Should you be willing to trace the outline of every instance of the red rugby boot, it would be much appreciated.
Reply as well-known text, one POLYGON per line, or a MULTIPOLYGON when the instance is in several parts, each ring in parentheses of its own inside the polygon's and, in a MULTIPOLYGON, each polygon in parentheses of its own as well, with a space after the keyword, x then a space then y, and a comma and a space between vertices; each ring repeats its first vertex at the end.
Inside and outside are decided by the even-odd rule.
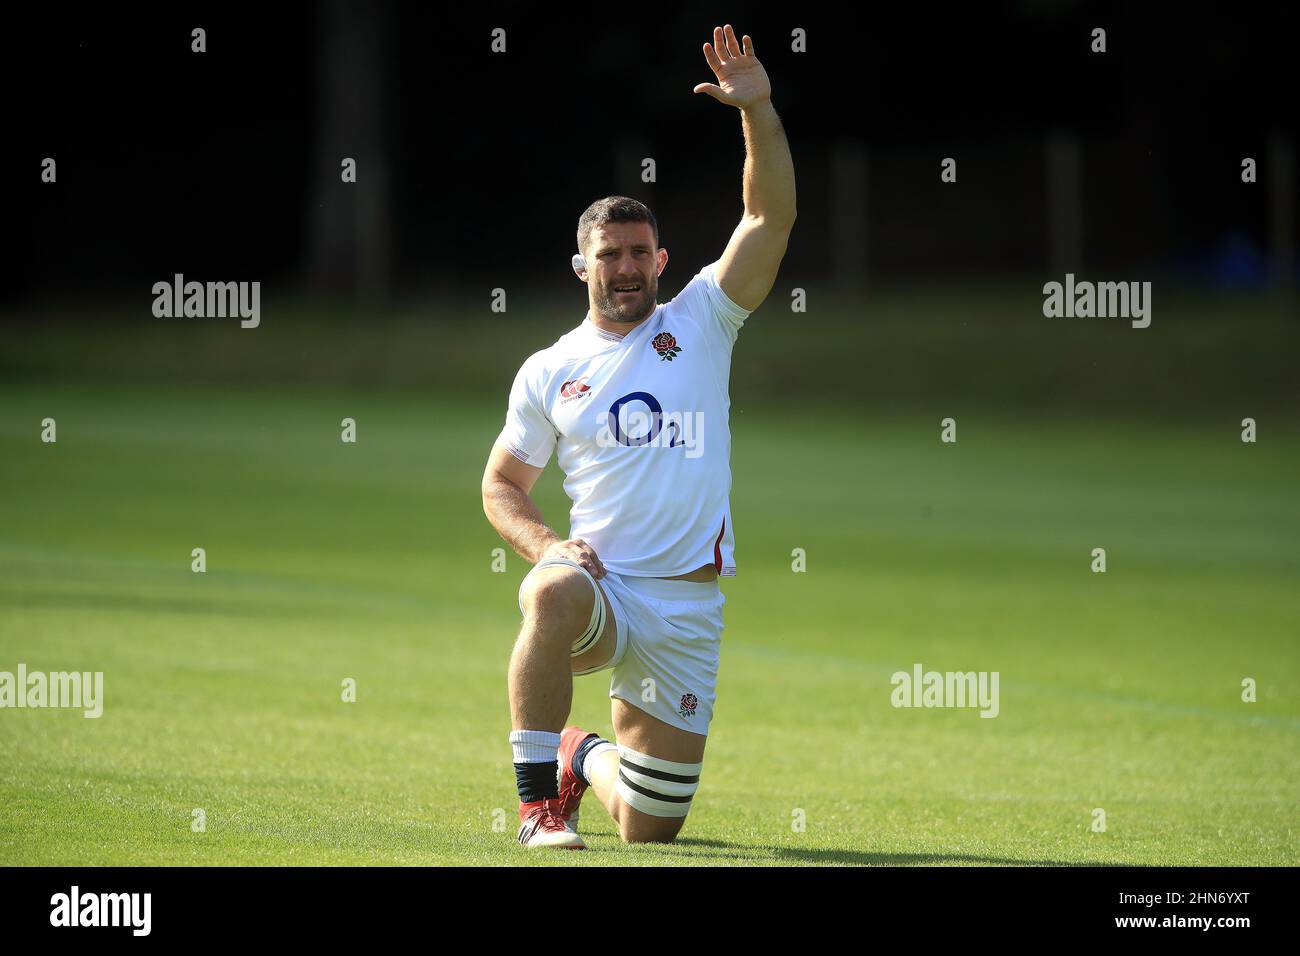
POLYGON ((559 770, 558 790, 559 812, 572 832, 576 833, 579 816, 579 807, 583 796, 588 787, 571 769, 574 755, 580 745, 589 737, 598 735, 583 730, 575 726, 563 728, 557 755, 559 770))
POLYGON ((559 812, 560 802, 557 797, 528 803, 521 803, 519 809, 521 823, 518 835, 518 842, 525 847, 552 847, 564 849, 585 849, 585 843, 575 831, 569 829, 563 817, 559 812))

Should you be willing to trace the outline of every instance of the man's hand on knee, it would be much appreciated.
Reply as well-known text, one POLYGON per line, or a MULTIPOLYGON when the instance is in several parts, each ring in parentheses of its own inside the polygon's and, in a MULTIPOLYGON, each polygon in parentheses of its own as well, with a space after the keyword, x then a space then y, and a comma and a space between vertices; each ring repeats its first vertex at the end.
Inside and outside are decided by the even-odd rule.
POLYGON ((608 573, 595 551, 586 541, 580 538, 575 538, 555 542, 547 547, 539 559, 538 565, 548 558, 557 557, 575 561, 590 573, 598 581, 608 573))

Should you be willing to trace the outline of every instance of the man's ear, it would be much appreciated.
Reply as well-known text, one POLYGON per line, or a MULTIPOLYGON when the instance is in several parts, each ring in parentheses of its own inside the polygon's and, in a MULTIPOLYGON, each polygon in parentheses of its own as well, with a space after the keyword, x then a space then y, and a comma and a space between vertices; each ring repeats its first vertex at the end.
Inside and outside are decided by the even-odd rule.
POLYGON ((575 254, 572 258, 572 266, 576 275, 585 282, 586 278, 585 274, 587 270, 585 259, 583 255, 579 254, 575 254))
POLYGON ((661 247, 656 251, 657 265, 657 276, 661 276, 666 266, 668 259, 668 253, 666 248, 661 247))

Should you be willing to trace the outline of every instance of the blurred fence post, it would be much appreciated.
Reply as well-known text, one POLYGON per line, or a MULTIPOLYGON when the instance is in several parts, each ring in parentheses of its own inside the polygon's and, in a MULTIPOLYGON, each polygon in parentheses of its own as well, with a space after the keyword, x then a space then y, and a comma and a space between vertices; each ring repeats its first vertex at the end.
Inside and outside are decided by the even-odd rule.
POLYGON ((1045 147, 1049 251, 1049 267, 1053 276, 1059 276, 1069 272, 1080 273, 1083 268, 1083 220, 1081 150, 1076 134, 1055 130, 1048 134, 1045 147))
POLYGON ((391 279, 389 187, 384 125, 385 108, 382 81, 387 72, 383 47, 389 32, 384 18, 392 13, 386 8, 362 4, 354 7, 341 0, 333 0, 321 7, 318 40, 318 136, 312 147, 311 168, 315 170, 311 192, 312 204, 307 220, 307 268, 310 287, 317 294, 352 292, 365 306, 379 305, 388 299, 391 279), (356 183, 341 182, 341 163, 346 156, 357 160, 356 183))
POLYGON ((1268 185, 1269 229, 1269 256, 1274 285, 1289 305, 1294 296, 1296 275, 1296 155, 1294 142, 1285 134, 1275 131, 1269 138, 1265 175, 1268 185))
POLYGON ((866 290, 869 266, 868 223, 868 162, 865 146, 855 142, 839 142, 832 148, 831 163, 830 216, 831 227, 830 244, 832 279, 837 292, 844 295, 860 294, 866 290))

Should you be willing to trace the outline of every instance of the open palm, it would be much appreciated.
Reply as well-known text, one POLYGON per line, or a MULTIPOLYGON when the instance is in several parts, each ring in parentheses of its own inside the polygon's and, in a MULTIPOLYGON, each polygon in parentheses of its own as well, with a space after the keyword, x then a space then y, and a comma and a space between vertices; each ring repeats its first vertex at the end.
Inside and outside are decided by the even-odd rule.
POLYGON ((704 43, 703 50, 706 60, 717 78, 717 84, 699 83, 692 92, 707 93, 718 100, 741 109, 745 109, 770 97, 771 87, 766 71, 755 55, 752 39, 747 35, 743 35, 743 47, 730 24, 724 28, 714 27, 714 44, 704 43))

